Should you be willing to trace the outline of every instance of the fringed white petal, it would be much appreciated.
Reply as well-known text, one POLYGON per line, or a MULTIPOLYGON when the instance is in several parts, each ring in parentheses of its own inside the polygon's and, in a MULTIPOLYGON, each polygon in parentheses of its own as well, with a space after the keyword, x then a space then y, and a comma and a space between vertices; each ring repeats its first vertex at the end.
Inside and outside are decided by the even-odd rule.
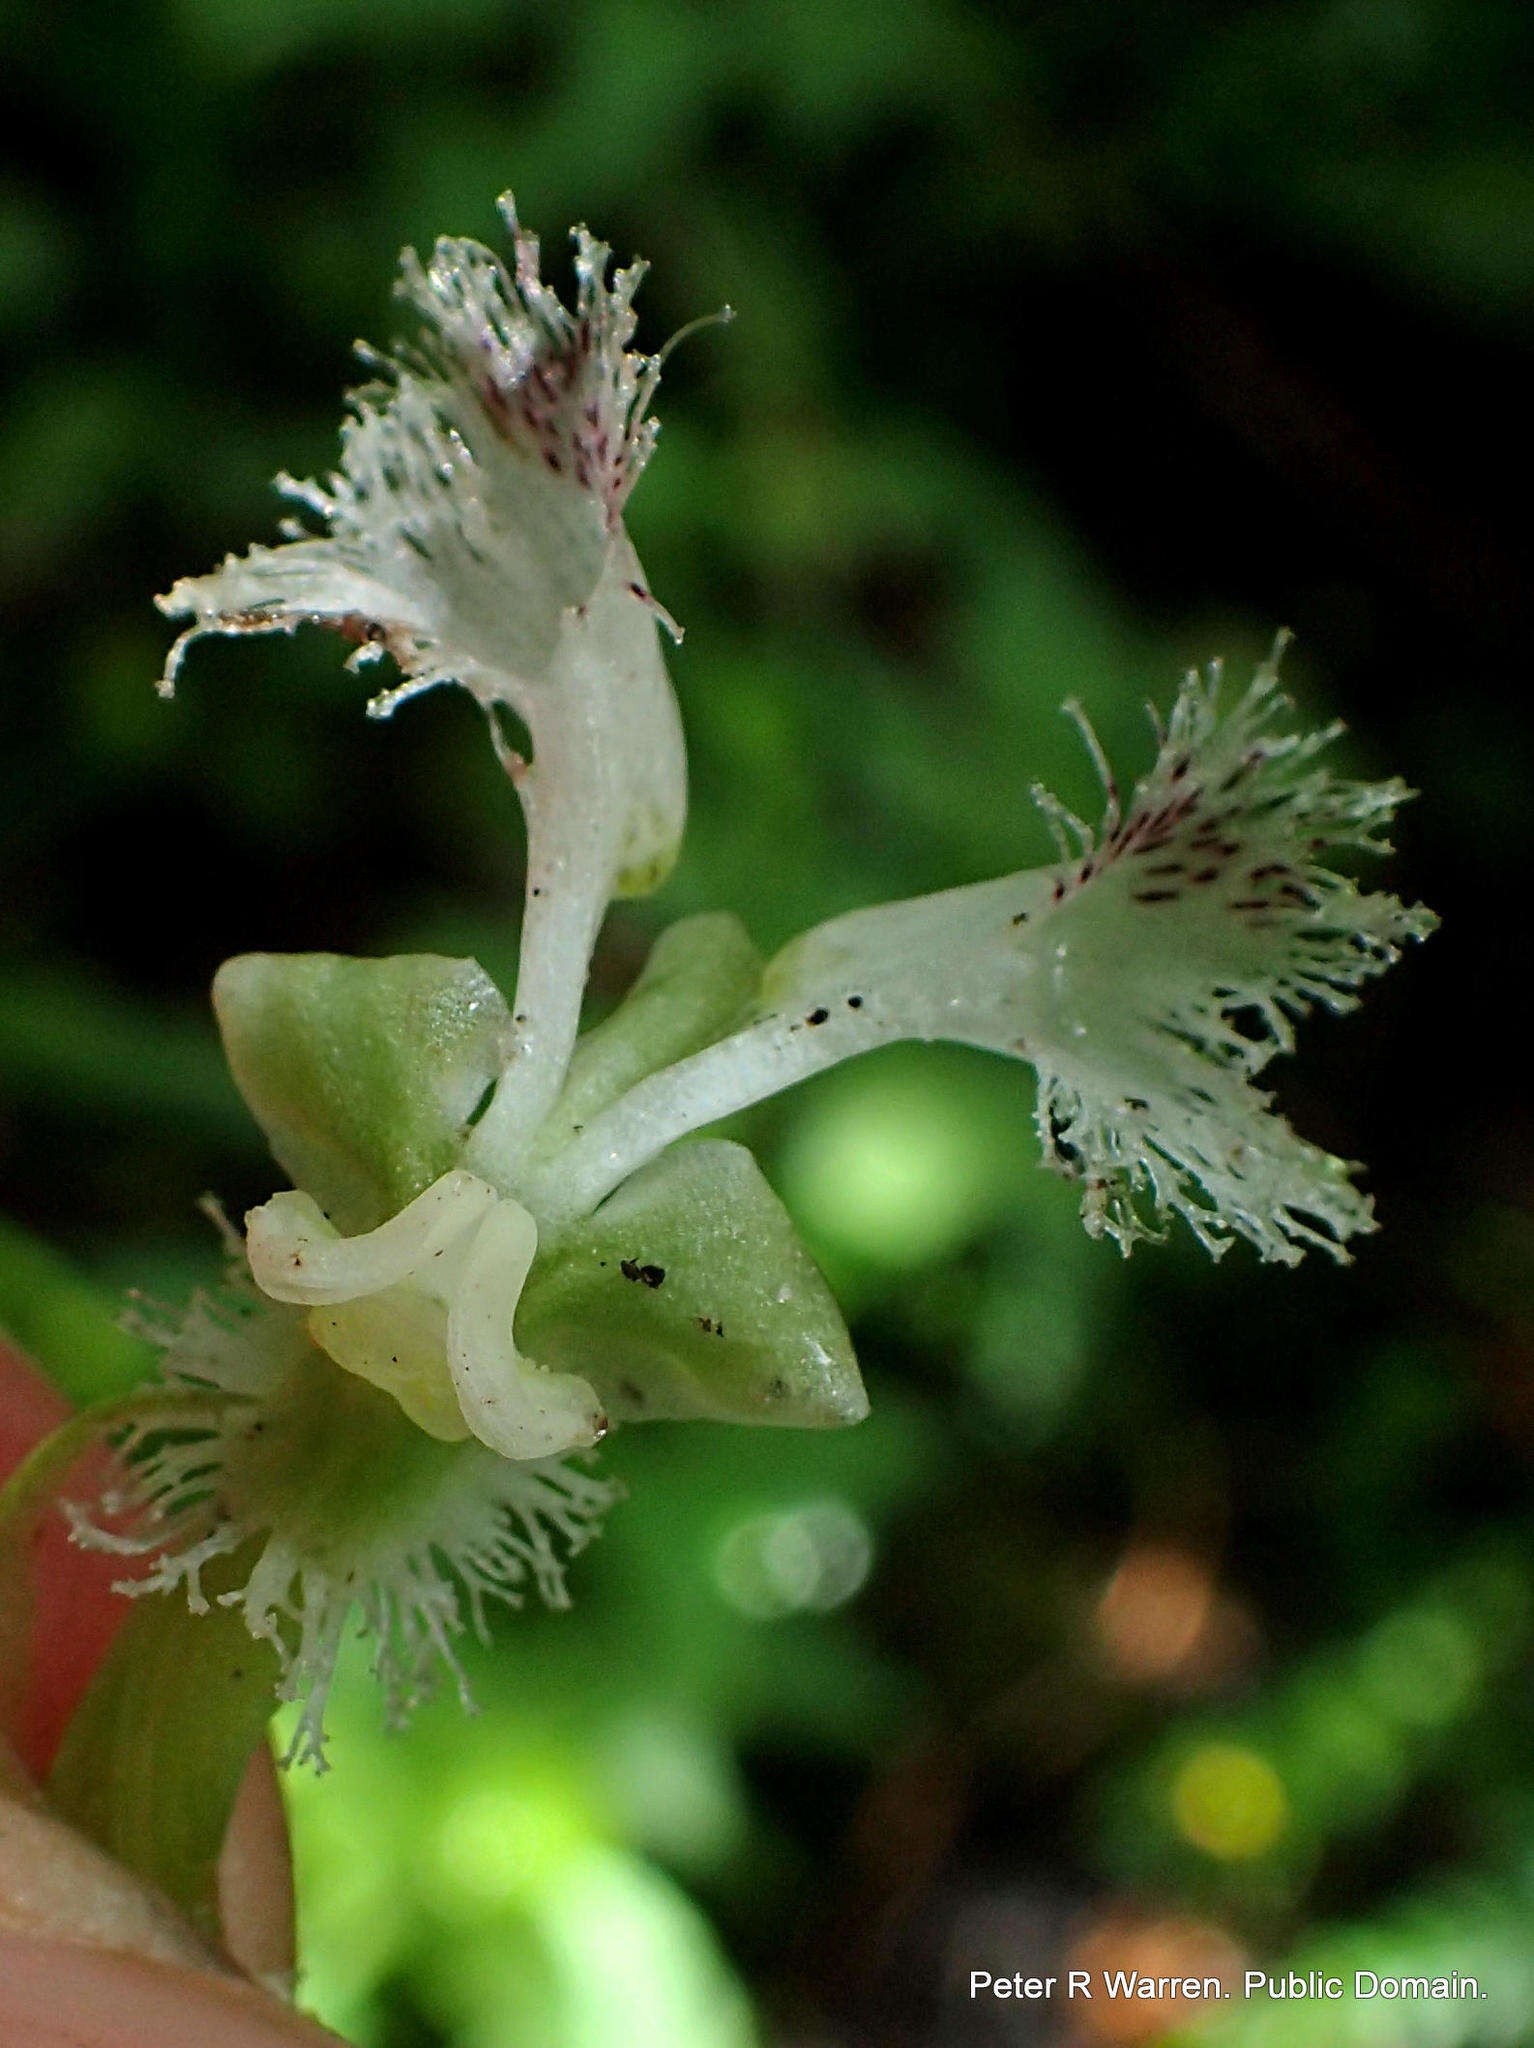
POLYGON ((1409 793, 1398 781, 1363 785, 1334 777, 1314 760, 1336 731, 1285 732, 1276 667, 1281 642, 1238 706, 1220 716, 1218 670, 1186 680, 1148 773, 1125 808, 1095 739, 1082 722, 1107 790, 1100 835, 1041 795, 1063 856, 1058 866, 850 914, 805 933, 768 966, 763 1013, 742 1031, 641 1083, 577 1137, 525 1192, 549 1218, 581 1214, 672 1140, 838 1060, 898 1038, 952 1039, 1023 1057, 1039 1069, 1039 1125, 1047 1163, 1084 1182, 1084 1222, 1128 1247, 1179 1213, 1213 1252, 1243 1235, 1267 1258, 1292 1263, 1309 1244, 1345 1259, 1345 1239, 1373 1226, 1368 1200, 1351 1185, 1352 1168, 1298 1139, 1250 1079, 1293 1042, 1293 1020, 1316 1004, 1339 1011, 1435 923, 1432 913, 1359 888, 1323 864, 1328 849, 1388 852, 1382 828, 1409 793))
POLYGON ((628 348, 637 325, 633 301, 648 266, 638 261, 609 277, 610 249, 582 228, 574 231, 577 304, 571 313, 541 278, 539 238, 521 228, 509 193, 499 206, 513 239, 515 262, 511 275, 493 254, 470 240, 439 238, 425 267, 407 250, 398 291, 424 318, 423 361, 456 388, 465 402, 458 422, 467 435, 487 421, 499 439, 557 478, 566 478, 599 499, 608 525, 616 526, 626 500, 650 456, 658 429, 647 410, 659 380, 660 360, 638 356, 628 348))
POLYGON ((425 266, 407 250, 399 289, 425 322, 418 344, 393 359, 366 354, 378 381, 352 394, 338 471, 321 481, 278 480, 285 494, 325 527, 321 535, 288 521, 288 545, 254 548, 204 577, 181 579, 158 603, 170 615, 192 619, 171 650, 161 688, 169 694, 189 644, 205 634, 291 631, 305 623, 328 625, 353 646, 352 666, 390 655, 402 678, 370 701, 378 717, 439 682, 461 683, 481 704, 528 818, 529 854, 516 1056, 481 1134, 486 1162, 508 1186, 513 1163, 556 1095, 574 1041, 590 951, 609 901, 656 887, 675 861, 686 813, 686 764, 679 716, 659 648, 658 625, 677 631, 655 601, 620 520, 623 507, 655 443, 648 411, 662 360, 631 351, 641 263, 609 275, 609 251, 582 230, 576 236, 577 305, 568 311, 539 277, 537 240, 521 231, 508 198, 502 205, 516 243, 513 273, 475 242, 440 240, 425 266), (523 760, 497 720, 505 705, 531 734, 531 760, 523 760))
MULTIPOLYGON (((659 359, 630 352, 641 263, 608 277, 609 251, 582 230, 577 233, 578 305, 569 313, 539 277, 537 239, 520 231, 508 198, 502 205, 516 240, 515 274, 473 241, 443 239, 425 266, 407 249, 399 289, 425 322, 418 345, 395 359, 363 351, 379 379, 352 395, 339 469, 323 481, 278 479, 284 494, 324 524, 321 537, 290 521, 288 546, 255 548, 206 577, 181 579, 159 602, 163 611, 194 618, 165 679, 169 687, 185 640, 206 632, 287 629, 308 622, 332 624, 367 653, 389 651, 407 673, 405 692, 453 676, 488 701, 507 700, 532 723, 539 690, 567 628, 585 611, 609 566, 624 504, 653 448, 656 428, 646 411, 659 379, 659 359)), ((627 632, 653 641, 658 611, 630 554, 623 563, 627 632)), ((403 693, 387 691, 377 706, 386 712, 403 693)))
POLYGON ((253 548, 206 576, 179 580, 158 602, 164 612, 193 619, 173 650, 161 687, 170 691, 188 643, 205 633, 289 631, 304 623, 328 624, 354 644, 359 661, 390 653, 406 678, 369 707, 384 716, 405 698, 447 679, 465 684, 485 705, 509 704, 533 731, 535 757, 589 722, 591 706, 610 695, 622 700, 604 721, 622 727, 616 783, 634 788, 637 809, 657 808, 669 821, 663 838, 674 855, 684 778, 675 710, 656 645, 657 620, 664 621, 620 524, 620 512, 655 442, 647 407, 659 378, 659 359, 630 352, 640 263, 607 279, 609 252, 582 231, 577 236, 578 303, 572 314, 539 279, 537 240, 519 230, 508 200, 502 203, 517 242, 514 276, 477 243, 443 239, 425 267, 407 250, 400 289, 426 322, 418 347, 395 360, 367 353, 380 380, 352 394, 339 469, 323 481, 279 478, 281 490, 325 526, 319 536, 290 521, 287 546, 253 548))

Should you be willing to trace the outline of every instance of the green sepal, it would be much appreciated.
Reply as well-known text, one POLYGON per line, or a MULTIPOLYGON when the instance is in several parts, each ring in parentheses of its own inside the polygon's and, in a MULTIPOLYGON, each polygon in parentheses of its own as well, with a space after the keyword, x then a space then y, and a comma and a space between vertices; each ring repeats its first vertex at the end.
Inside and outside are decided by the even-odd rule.
POLYGON ((737 1026, 754 1006, 761 984, 764 963, 739 920, 729 913, 706 913, 681 920, 660 934, 640 975, 616 1011, 578 1040, 560 1097, 541 1132, 535 1151, 538 1158, 550 1157, 602 1110, 648 1075, 708 1045, 737 1026))
POLYGON ((768 1425, 831 1427, 861 1421, 869 1407, 848 1334, 834 1298, 748 1150, 737 1144, 714 1140, 679 1146, 630 1179, 589 1217, 543 1243, 516 1314, 518 1343, 540 1365, 581 1375, 597 1389, 611 1418, 627 1421, 703 1418, 768 1425))
POLYGON ((239 1608, 219 1606, 218 1595, 248 1578, 252 1558, 236 1556, 211 1562, 202 1575, 211 1610, 195 1615, 181 1596, 143 1596, 134 1603, 65 1733, 47 1788, 50 1805, 115 1859, 170 1898, 210 1943, 222 1941, 216 1870, 229 1819, 253 1751, 264 1740, 281 1671, 273 1648, 252 1638, 239 1608))
POLYGON ((471 1114, 510 1056, 511 1020, 499 990, 477 962, 423 954, 375 960, 324 954, 245 954, 225 962, 214 979, 214 1001, 231 1071, 281 1166, 346 1235, 375 1228, 457 1163, 471 1114))

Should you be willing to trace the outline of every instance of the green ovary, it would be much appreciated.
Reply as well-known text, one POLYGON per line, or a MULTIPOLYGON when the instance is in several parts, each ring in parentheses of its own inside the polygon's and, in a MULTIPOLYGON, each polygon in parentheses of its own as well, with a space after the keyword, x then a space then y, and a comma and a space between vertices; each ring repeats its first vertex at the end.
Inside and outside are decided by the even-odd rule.
POLYGON ((340 1369, 324 1351, 305 1345, 286 1381, 264 1402, 259 1417, 230 1439, 220 1480, 223 1510, 258 1527, 278 1528, 295 1550, 318 1561, 349 1559, 376 1537, 409 1525, 449 1479, 462 1450, 418 1428, 394 1396, 353 1372, 340 1369))

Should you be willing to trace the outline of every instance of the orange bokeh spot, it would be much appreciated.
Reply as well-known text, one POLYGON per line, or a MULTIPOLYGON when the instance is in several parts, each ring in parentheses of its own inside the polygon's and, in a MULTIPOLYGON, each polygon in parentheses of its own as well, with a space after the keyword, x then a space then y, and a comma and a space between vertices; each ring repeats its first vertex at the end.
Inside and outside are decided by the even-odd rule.
POLYGON ((1230 1936, 1216 1925, 1175 1916, 1151 1917, 1126 1909, 1105 1912, 1084 1929, 1066 1959, 1066 1968, 1088 1972, 1092 1999, 1075 1998, 1068 2006, 1076 2042, 1122 2044, 1124 2048, 1154 2042, 1173 2029, 1187 2027, 1222 2010, 1224 1999, 1201 1992, 1206 1980, 1217 1980, 1222 1993, 1238 1992, 1245 1958, 1230 1936), (1188 1980, 1198 1980, 1199 1995, 1189 1995, 1188 1980), (1139 1995, 1146 1984, 1152 1987, 1151 1995, 1139 1995))

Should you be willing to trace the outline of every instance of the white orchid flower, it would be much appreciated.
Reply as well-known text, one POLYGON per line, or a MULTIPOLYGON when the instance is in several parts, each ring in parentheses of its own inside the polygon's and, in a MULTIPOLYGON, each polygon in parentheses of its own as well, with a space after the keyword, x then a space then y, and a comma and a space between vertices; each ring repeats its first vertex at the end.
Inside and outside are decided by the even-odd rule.
POLYGON ((245 955, 221 969, 214 994, 233 1074, 294 1186, 250 1213, 242 1252, 258 1292, 162 1333, 171 1388, 207 1388, 222 1404, 208 1423, 139 1431, 133 1487, 112 1512, 80 1521, 92 1541, 160 1556, 149 1586, 185 1585, 195 1604, 209 1559, 254 1555, 247 1583, 223 1594, 282 1655, 289 1689, 308 1698, 300 1745, 317 1757, 325 1688, 347 1608, 360 1600, 401 1704, 460 1624, 455 1572, 478 1624, 485 1592, 513 1598, 524 1577, 563 1597, 551 1535, 578 1547, 608 1494, 566 1456, 587 1453, 613 1421, 692 1417, 829 1427, 860 1419, 867 1400, 837 1307, 747 1151, 694 1134, 825 1066, 898 1038, 958 1040, 1033 1064, 1044 1160, 1083 1184, 1086 1227, 1129 1247, 1179 1214, 1213 1253, 1238 1236, 1285 1264, 1318 1245, 1340 1259, 1373 1217, 1349 1167, 1294 1134, 1253 1082, 1310 1006, 1341 1010, 1434 919, 1331 871, 1331 849, 1377 852, 1404 787, 1337 780, 1316 759, 1334 733, 1289 730, 1274 656, 1223 716, 1217 671, 1188 678, 1127 805, 1079 711, 1107 796, 1098 833, 1043 796, 1060 855, 1051 866, 833 918, 763 965, 737 922, 721 914, 673 925, 615 1015, 577 1038, 589 958, 608 901, 659 882, 676 854, 686 802, 683 745, 650 595, 621 519, 656 432, 646 413, 661 363, 630 353, 639 263, 608 280, 608 250, 580 232, 574 312, 551 294, 508 200, 515 271, 472 242, 440 241, 425 267, 407 253, 401 287, 425 334, 353 399, 336 475, 283 488, 323 524, 174 586, 161 605, 193 621, 172 650, 164 687, 197 637, 327 625, 403 674, 374 712, 449 679, 480 700, 527 817, 528 879, 517 987, 511 1005, 474 961, 245 955), (507 711, 531 738, 524 759, 499 721, 507 711))

